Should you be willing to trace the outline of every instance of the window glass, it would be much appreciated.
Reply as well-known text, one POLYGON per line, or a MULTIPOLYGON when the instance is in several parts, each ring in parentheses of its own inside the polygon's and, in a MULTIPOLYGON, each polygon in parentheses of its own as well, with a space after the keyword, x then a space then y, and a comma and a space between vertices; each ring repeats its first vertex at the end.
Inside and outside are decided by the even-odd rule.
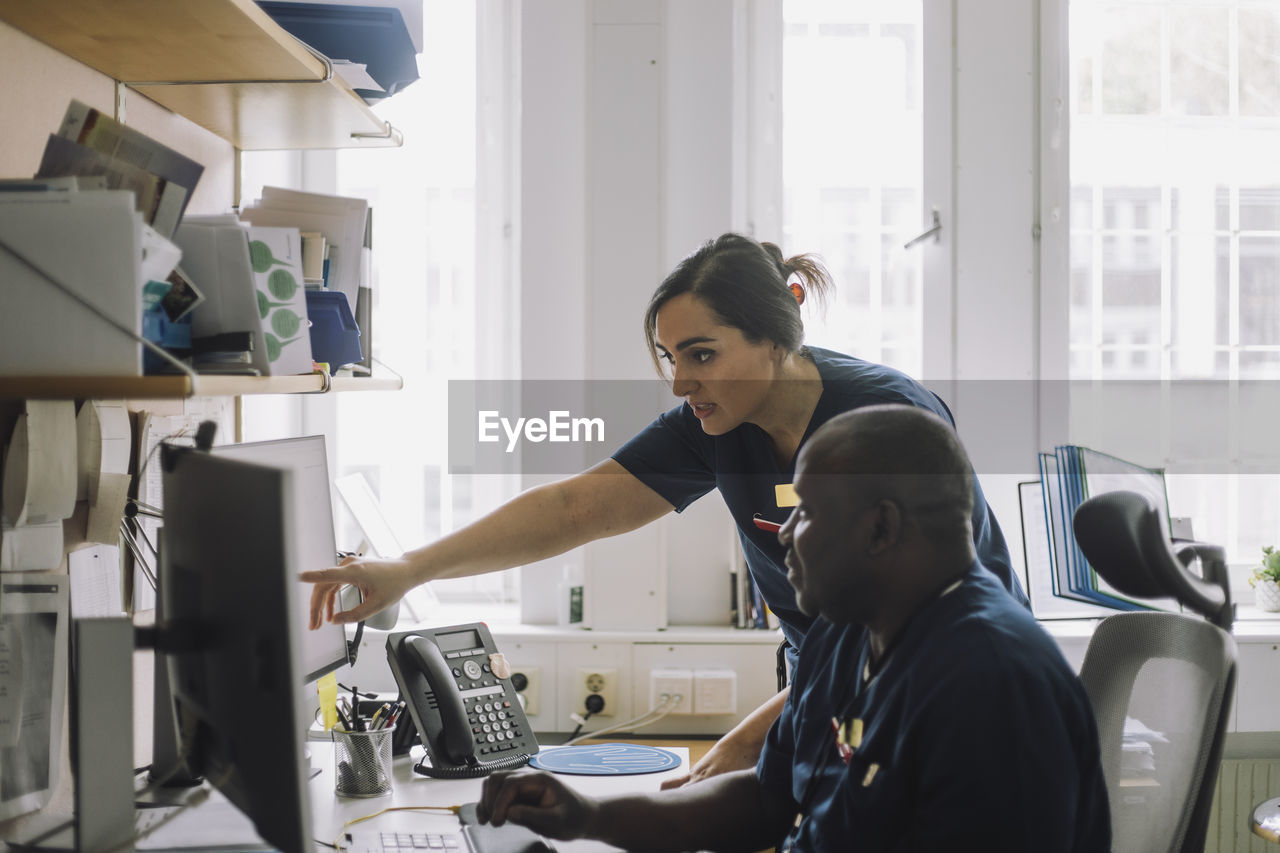
MULTIPOLYGON (((338 475, 359 472, 365 475, 404 547, 418 547, 477 519, 511 494, 514 488, 501 477, 452 476, 448 473, 447 408, 448 380, 477 377, 477 306, 484 296, 477 293, 476 196, 476 10, 472 3, 429 2, 424 5, 424 51, 418 58, 420 79, 374 108, 378 115, 403 131, 406 144, 397 149, 339 151, 337 193, 368 198, 372 207, 375 289, 372 347, 377 371, 402 374, 405 388, 397 392, 338 394, 338 475)), ((444 601, 512 601, 517 591, 513 573, 431 583, 432 591, 444 601)), ((428 612, 419 592, 419 614, 428 612)))
POLYGON ((825 312, 806 310, 806 342, 884 363, 919 376, 922 362, 921 252, 903 249, 903 244, 921 230, 922 3, 899 0, 784 0, 783 111, 784 254, 820 253, 836 283, 836 295, 825 312))
MULTIPOLYGON (((1247 0, 1191 2, 1166 0, 1069 0, 1070 124, 1070 375, 1075 379, 1248 380, 1280 376, 1280 156, 1280 8, 1247 0)), ((1259 471, 1275 471, 1277 458, 1249 458, 1231 442, 1187 442, 1170 438, 1170 426, 1152 419, 1167 458, 1137 461, 1205 472, 1170 477, 1171 511, 1197 519, 1196 536, 1225 545, 1233 563, 1252 564, 1264 544, 1277 544, 1274 509, 1280 477, 1259 471)), ((1226 430, 1246 416, 1242 408, 1214 413, 1226 430)))

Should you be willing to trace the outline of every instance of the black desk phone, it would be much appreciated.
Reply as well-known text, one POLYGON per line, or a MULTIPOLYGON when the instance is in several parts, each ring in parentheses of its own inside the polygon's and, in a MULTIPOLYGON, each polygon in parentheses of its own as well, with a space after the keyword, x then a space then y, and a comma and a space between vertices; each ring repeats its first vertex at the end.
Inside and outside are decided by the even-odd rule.
POLYGON ((442 778, 473 778, 526 764, 539 749, 509 676, 508 668, 498 652, 489 629, 482 622, 456 626, 394 633, 387 636, 386 647, 389 665, 430 760, 430 766, 420 761, 414 770, 424 775, 442 778))

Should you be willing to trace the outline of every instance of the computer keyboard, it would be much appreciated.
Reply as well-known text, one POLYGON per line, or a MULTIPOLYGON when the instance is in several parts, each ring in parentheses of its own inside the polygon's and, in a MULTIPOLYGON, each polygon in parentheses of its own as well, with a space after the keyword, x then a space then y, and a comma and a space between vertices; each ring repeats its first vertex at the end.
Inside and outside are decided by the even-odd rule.
POLYGON ((451 853, 555 853, 555 847, 545 839, 525 828, 510 824, 499 827, 477 824, 461 826, 461 833, 428 833, 357 830, 348 832, 345 853, 422 853, 435 850, 451 853))
POLYGON ((349 832, 346 850, 350 853, 411 853, 415 851, 465 851, 460 835, 452 833, 427 833, 363 830, 349 832))

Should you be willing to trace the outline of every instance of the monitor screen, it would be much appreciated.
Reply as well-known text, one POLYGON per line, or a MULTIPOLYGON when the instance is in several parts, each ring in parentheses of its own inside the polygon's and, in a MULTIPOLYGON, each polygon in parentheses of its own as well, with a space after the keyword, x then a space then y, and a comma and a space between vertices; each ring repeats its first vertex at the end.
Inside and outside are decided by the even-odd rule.
POLYGON ((183 756, 191 772, 203 775, 252 820, 260 836, 286 853, 313 850, 303 741, 305 705, 301 658, 303 630, 296 603, 297 574, 301 564, 296 551, 296 477, 291 471, 254 465, 197 451, 166 448, 162 456, 165 520, 162 530, 161 627, 167 639, 168 673, 183 756))
MULTIPOLYGON (((325 568, 336 564, 336 551, 332 505, 324 436, 317 435, 290 439, 219 446, 211 450, 216 455, 286 470, 293 472, 294 549, 301 569, 325 568)), ((300 651, 305 680, 311 681, 348 663, 345 631, 341 625, 326 623, 315 631, 305 631, 300 651)), ((295 605, 304 628, 309 619, 311 585, 295 582, 295 605)))

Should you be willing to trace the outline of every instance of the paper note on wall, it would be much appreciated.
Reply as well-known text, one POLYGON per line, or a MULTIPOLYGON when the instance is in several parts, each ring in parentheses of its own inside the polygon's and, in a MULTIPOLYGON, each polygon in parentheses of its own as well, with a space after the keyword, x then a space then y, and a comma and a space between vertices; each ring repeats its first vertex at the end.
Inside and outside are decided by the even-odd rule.
POLYGON ((44 807, 59 784, 61 745, 67 688, 68 616, 67 576, 54 574, 28 574, 21 577, 5 576, 0 595, 0 625, 8 630, 7 655, 8 687, 16 692, 13 719, 20 730, 16 743, 0 741, 0 762, 4 783, 0 787, 0 821, 44 807))
POLYGON ((74 403, 70 401, 26 401, 24 411, 18 418, 4 458, 2 506, 6 519, 13 527, 59 521, 70 516, 74 510, 76 494, 76 435, 74 403))
POLYGON ((21 633, 9 624, 0 623, 0 748, 15 747, 21 734, 22 705, 23 661, 21 646, 21 633))
MULTIPOLYGON (((142 460, 139 464, 137 495, 138 500, 159 510, 163 509, 162 469, 159 459, 159 446, 162 441, 194 436, 201 421, 207 418, 207 413, 197 412, 182 415, 162 416, 142 411, 139 415, 138 434, 138 459, 142 460)), ((152 567, 149 572, 157 568, 156 549, 159 543, 160 519, 139 515, 133 521, 140 550, 152 567)), ((154 609, 156 605, 155 591, 144 571, 136 565, 137 556, 135 554, 135 569, 132 579, 132 609, 136 612, 154 609)))
POLYGON ((91 548, 82 548, 68 555, 68 568, 70 587, 70 604, 72 618, 119 616, 123 611, 122 603, 120 553, 116 546, 101 545, 91 548))

